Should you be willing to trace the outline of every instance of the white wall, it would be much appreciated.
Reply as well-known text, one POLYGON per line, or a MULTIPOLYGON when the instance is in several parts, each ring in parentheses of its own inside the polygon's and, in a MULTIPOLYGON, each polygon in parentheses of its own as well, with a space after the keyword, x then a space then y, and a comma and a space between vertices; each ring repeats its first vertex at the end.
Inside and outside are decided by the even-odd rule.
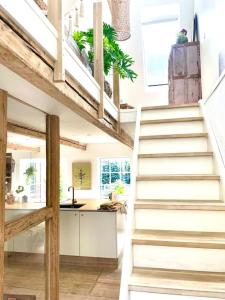
POLYGON ((214 84, 219 77, 219 54, 221 50, 225 50, 225 39, 223 38, 224 34, 225 22, 224 14, 225 8, 225 0, 195 0, 195 11, 198 15, 199 19, 200 37, 201 49, 201 58, 202 80, 203 98, 207 98, 211 91, 214 84))
POLYGON ((199 21, 201 52, 202 87, 203 91, 203 96, 202 105, 205 118, 208 124, 211 139, 217 161, 218 169, 222 179, 223 187, 223 193, 225 190, 225 130, 224 132, 225 124, 225 76, 224 78, 225 70, 220 77, 219 70, 219 56, 221 52, 224 52, 225 48, 224 34, 225 22, 224 14, 225 8, 225 0, 195 0, 195 11, 198 15, 199 21))
MULTIPOLYGON (((85 151, 61 145, 60 149, 61 159, 60 168, 64 170, 62 171, 63 177, 61 184, 63 184, 63 188, 67 197, 71 199, 71 194, 67 192, 68 187, 72 185, 72 162, 91 162, 92 166, 92 186, 91 190, 75 190, 75 197, 79 199, 95 199, 99 198, 99 190, 100 182, 98 166, 98 158, 123 157, 127 157, 131 159, 132 154, 132 150, 128 147, 120 143, 106 144, 88 144, 87 150, 85 151)), ((13 157, 16 163, 15 166, 15 170, 13 174, 12 191, 13 189, 14 194, 17 187, 22 184, 19 180, 20 169, 20 159, 26 158, 27 159, 38 158, 42 158, 46 159, 45 150, 44 144, 41 148, 41 152, 35 153, 20 151, 12 151, 9 149, 7 151, 13 153, 13 157)))
POLYGON ((188 30, 190 41, 192 37, 192 27, 194 11, 194 0, 131 0, 131 38, 127 41, 121 42, 121 47, 134 58, 135 62, 134 69, 138 74, 138 77, 133 84, 128 80, 121 81, 121 99, 130 104, 134 106, 140 104, 144 106, 149 105, 160 105, 168 103, 168 87, 154 87, 150 88, 145 85, 144 72, 143 44, 141 29, 141 7, 148 5, 155 5, 171 3, 176 2, 180 2, 180 27, 188 30))
MULTIPOLYGON (((65 175, 64 182, 66 189, 72 184, 72 162, 85 162, 90 161, 92 165, 92 190, 75 190, 75 197, 79 199, 99 199, 99 190, 100 182, 98 166, 98 159, 106 157, 107 158, 112 157, 126 157, 131 158, 132 154, 132 150, 126 146, 120 143, 115 143, 111 144, 88 144, 87 150, 83 151, 63 146, 61 146, 61 162, 65 171, 64 173, 65 175)), ((67 196, 71 198, 71 194, 67 196)))

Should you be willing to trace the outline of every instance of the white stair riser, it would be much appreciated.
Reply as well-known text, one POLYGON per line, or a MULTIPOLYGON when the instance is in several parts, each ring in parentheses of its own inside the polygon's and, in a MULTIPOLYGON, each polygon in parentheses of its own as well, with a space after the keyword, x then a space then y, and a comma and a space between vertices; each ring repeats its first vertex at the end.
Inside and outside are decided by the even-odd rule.
POLYGON ((159 180, 155 181, 137 181, 137 199, 154 199, 177 200, 220 200, 220 184, 219 180, 159 180))
POLYGON ((213 174, 213 161, 212 157, 207 157, 201 156, 203 157, 179 157, 157 158, 143 158, 139 159, 139 175, 144 175, 167 174, 213 174))
POLYGON ((163 268, 172 269, 185 270, 200 271, 221 272, 225 272, 225 249, 205 249, 199 248, 177 247, 160 246, 144 245, 134 245, 133 250, 134 266, 137 267, 163 268))
POLYGON ((140 140, 139 151, 140 154, 159 153, 164 153, 185 152, 204 152, 208 150, 208 145, 207 138, 201 137, 197 138, 189 138, 167 139, 160 139, 144 140, 140 140))
POLYGON ((197 107, 185 107, 187 108, 183 108, 163 109, 159 109, 153 110, 143 111, 141 115, 141 120, 150 120, 161 119, 178 118, 193 117, 197 117, 201 116, 200 111, 201 110, 197 107))
POLYGON ((141 136, 152 135, 171 134, 175 134, 194 133, 203 133, 204 131, 203 121, 196 121, 194 122, 179 122, 169 123, 153 124, 149 124, 141 125, 140 134, 141 136))
POLYGON ((215 232, 224 232, 225 224, 225 211, 212 211, 190 210, 179 210, 145 209, 135 209, 135 229, 156 230, 164 230, 187 231, 192 231, 215 232))

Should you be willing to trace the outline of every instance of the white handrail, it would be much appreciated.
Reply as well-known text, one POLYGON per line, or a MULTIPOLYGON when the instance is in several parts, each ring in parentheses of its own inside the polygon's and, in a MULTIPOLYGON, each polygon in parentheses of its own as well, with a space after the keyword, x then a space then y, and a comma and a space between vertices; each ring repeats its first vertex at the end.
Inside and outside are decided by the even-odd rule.
POLYGON ((135 133, 134 148, 132 158, 132 165, 131 188, 131 193, 130 198, 128 203, 128 207, 126 227, 125 236, 125 243, 123 256, 122 269, 121 282, 120 291, 120 295, 119 300, 127 300, 129 295, 128 291, 128 287, 131 274, 133 265, 132 252, 132 245, 131 241, 133 232, 134 218, 134 204, 136 200, 136 178, 138 170, 138 164, 139 142, 140 129, 141 113, 141 109, 139 106, 137 109, 136 124, 135 133))

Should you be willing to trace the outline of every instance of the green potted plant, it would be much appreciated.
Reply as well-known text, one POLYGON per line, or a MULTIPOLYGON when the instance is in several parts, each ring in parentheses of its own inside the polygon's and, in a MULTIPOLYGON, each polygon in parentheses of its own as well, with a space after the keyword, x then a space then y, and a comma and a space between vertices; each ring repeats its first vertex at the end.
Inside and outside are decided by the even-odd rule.
POLYGON ((27 185, 29 185, 31 179, 35 176, 37 171, 35 167, 31 165, 31 166, 27 168, 24 174, 25 176, 25 180, 27 185))
MULTIPOLYGON (((103 26, 103 39, 104 61, 104 72, 105 76, 109 75, 110 71, 114 68, 119 75, 122 79, 128 78, 132 81, 138 76, 131 68, 134 62, 131 56, 122 51, 116 39, 117 35, 116 31, 111 25, 104 23, 103 26)), ((93 71, 94 55, 94 44, 93 29, 89 29, 86 31, 75 31, 73 34, 73 38, 77 45, 81 53, 84 49, 87 53, 89 62, 93 71)), ((111 97, 112 93, 106 90, 107 95, 111 97)), ((109 86, 105 83, 105 89, 109 86)))
POLYGON ((116 180, 112 185, 111 188, 111 192, 109 194, 109 199, 113 200, 114 201, 119 199, 121 194, 122 195, 123 195, 125 191, 124 183, 120 180, 116 180))

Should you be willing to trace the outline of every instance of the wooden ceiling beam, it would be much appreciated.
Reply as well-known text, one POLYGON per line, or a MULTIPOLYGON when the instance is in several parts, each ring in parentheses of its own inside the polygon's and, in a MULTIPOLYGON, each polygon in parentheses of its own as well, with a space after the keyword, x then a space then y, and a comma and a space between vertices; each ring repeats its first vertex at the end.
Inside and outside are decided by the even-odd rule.
POLYGON ((9 149, 18 151, 33 152, 40 152, 40 147, 33 147, 20 144, 12 143, 7 143, 7 149, 9 149))
MULTIPOLYGON (((78 94, 67 82, 67 81, 59 83, 53 81, 53 67, 46 63, 42 58, 41 53, 38 55, 29 47, 28 43, 17 34, 17 30, 10 27, 2 20, 0 20, 0 62, 4 65, 35 86, 49 95, 72 111, 102 130, 114 138, 132 148, 133 148, 133 140, 126 132, 122 131, 118 132, 110 127, 107 123, 98 119, 98 111, 78 94)), ((1 17, 2 12, 0 12, 1 17)))
MULTIPOLYGON (((12 122, 8 122, 7 127, 8 131, 10 132, 36 138, 44 140, 46 140, 46 133, 35 129, 20 125, 12 122)), ((85 151, 87 146, 75 140, 69 139, 64 137, 60 137, 60 144, 78 149, 83 150, 85 151)))

